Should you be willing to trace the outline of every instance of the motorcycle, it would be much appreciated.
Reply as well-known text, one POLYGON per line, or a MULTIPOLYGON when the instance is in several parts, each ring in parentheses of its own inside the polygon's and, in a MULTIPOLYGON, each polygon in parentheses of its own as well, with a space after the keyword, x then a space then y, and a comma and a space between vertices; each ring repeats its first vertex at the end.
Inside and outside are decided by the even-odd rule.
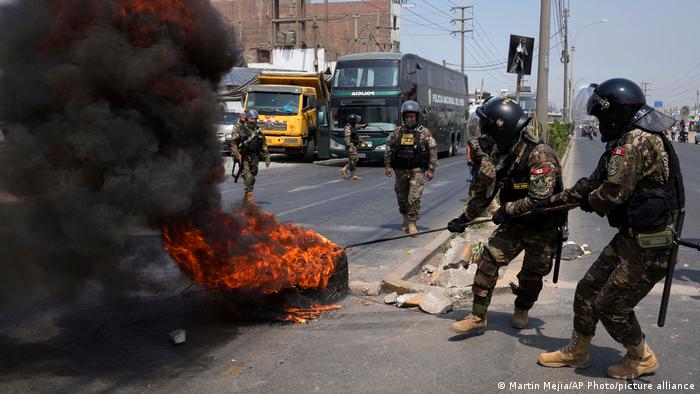
POLYGON ((681 131, 679 134, 678 142, 681 143, 688 143, 688 135, 689 133, 685 131, 681 131))

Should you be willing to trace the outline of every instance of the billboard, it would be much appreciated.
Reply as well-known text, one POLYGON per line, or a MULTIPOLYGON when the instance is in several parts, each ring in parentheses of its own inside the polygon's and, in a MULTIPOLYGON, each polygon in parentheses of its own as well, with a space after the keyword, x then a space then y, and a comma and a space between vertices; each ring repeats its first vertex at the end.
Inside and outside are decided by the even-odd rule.
POLYGON ((663 106, 663 102, 661 101, 655 101, 654 103, 654 107, 657 108, 662 108, 663 106))
POLYGON ((530 75, 531 71, 534 47, 534 38, 515 35, 511 34, 510 37, 510 41, 507 65, 507 72, 517 74, 521 73, 524 75, 530 75))

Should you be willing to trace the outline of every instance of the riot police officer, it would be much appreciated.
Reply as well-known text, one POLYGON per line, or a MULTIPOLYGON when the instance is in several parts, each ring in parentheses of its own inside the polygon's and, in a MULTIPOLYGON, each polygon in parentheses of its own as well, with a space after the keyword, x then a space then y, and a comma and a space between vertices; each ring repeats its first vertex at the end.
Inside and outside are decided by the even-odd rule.
POLYGON ((340 171, 344 178, 348 178, 351 180, 359 180, 362 178, 356 175, 355 176, 356 166, 359 159, 358 152, 358 148, 362 145, 362 140, 357 131, 358 125, 361 121, 361 116, 356 114, 350 114, 347 118, 347 123, 344 129, 344 136, 346 152, 348 156, 348 162, 340 171))
POLYGON ((665 275, 673 246, 673 226, 684 205, 684 192, 678 157, 663 132, 674 124, 675 120, 647 106, 643 92, 633 81, 615 77, 596 86, 587 106, 588 113, 599 120, 602 139, 609 144, 592 176, 581 179, 571 188, 539 204, 537 209, 579 202, 582 210, 607 217, 611 226, 620 229, 578 284, 575 292, 573 333, 570 343, 561 349, 539 355, 538 364, 549 367, 566 366, 584 368, 589 365, 589 346, 599 319, 610 336, 627 348, 627 353, 618 364, 608 367, 607 375, 619 379, 632 379, 658 369, 658 361, 649 346, 634 313, 634 308, 665 275))
POLYGON ((476 151, 471 155, 476 159, 474 180, 470 192, 471 197, 461 215, 448 223, 449 231, 462 232, 467 224, 485 210, 499 191, 501 206, 493 216, 493 222, 499 226, 492 234, 478 261, 478 268, 474 278, 472 313, 463 320, 453 323, 450 328, 457 333, 484 333, 487 322, 487 311, 498 276, 498 269, 507 264, 524 250, 524 261, 518 276, 518 286, 513 287, 516 297, 512 325, 517 328, 525 328, 528 323, 528 313, 537 299, 543 285, 543 277, 550 272, 566 215, 553 215, 546 218, 512 218, 517 215, 531 211, 539 201, 546 199, 563 189, 560 163, 554 151, 548 146, 525 130, 530 119, 516 101, 494 97, 476 110, 482 135, 475 141, 470 141, 470 148, 476 151))
POLYGON ((257 123, 259 115, 256 110, 249 110, 246 114, 244 123, 236 125, 232 132, 231 153, 234 158, 242 167, 242 174, 244 181, 244 189, 245 193, 243 199, 243 205, 252 205, 256 203, 253 197, 253 191, 258 171, 258 165, 261 158, 265 161, 266 168, 270 166, 270 157, 267 146, 265 137, 257 123))
POLYGON ((403 124, 390 134, 387 141, 384 159, 385 165, 385 173, 390 178, 395 170, 395 190, 398 202, 399 211, 403 216, 402 230, 409 234, 417 233, 416 224, 420 216, 420 205, 424 184, 424 178, 431 182, 437 165, 437 145, 430 131, 419 123, 421 115, 420 105, 416 101, 409 100, 403 103, 401 110, 403 124))

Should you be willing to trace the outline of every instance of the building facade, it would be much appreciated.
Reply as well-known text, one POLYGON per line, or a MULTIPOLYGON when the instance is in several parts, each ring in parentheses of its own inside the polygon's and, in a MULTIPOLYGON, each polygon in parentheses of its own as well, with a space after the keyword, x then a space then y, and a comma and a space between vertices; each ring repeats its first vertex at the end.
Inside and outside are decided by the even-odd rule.
POLYGON ((324 49, 325 61, 335 61, 338 57, 352 53, 371 51, 400 51, 400 5, 392 0, 343 1, 269 0, 211 0, 212 5, 219 10, 226 22, 233 27, 236 35, 236 41, 242 45, 246 63, 271 63, 274 49, 324 49))

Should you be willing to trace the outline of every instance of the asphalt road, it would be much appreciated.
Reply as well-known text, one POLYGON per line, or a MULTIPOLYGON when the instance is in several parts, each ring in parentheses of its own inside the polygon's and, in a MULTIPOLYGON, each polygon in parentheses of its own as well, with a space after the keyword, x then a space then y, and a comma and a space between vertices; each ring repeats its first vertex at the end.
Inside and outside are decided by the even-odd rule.
MULTIPOLYGON (((320 165, 296 163, 282 156, 276 158, 268 170, 261 164, 254 194, 258 205, 265 210, 274 212, 281 221, 293 223, 313 229, 341 246, 401 234, 402 217, 399 212, 394 190, 394 178, 387 178, 382 163, 368 163, 359 167, 357 174, 364 178, 359 181, 343 180, 339 171, 345 162, 336 160, 320 165)), ((433 182, 425 182, 421 211, 422 216, 418 224, 418 231, 446 226, 447 221, 461 213, 467 197, 467 168, 463 151, 461 154, 450 158, 441 158, 433 182)), ((381 280, 413 251, 425 244, 435 236, 424 236, 351 249, 347 252, 354 279, 369 281, 381 280)), ((239 206, 243 194, 242 181, 235 185, 230 178, 221 188, 225 206, 239 206)))
MULTIPOLYGON (((343 309, 308 325, 265 323, 243 325, 232 322, 201 293, 94 308, 58 317, 3 326, 0 336, 0 392, 124 392, 193 393, 212 392, 279 393, 296 392, 361 393, 370 392, 405 393, 594 392, 633 392, 629 389, 600 389, 599 385, 619 383, 605 376, 605 369, 620 358, 624 350, 600 326, 591 350, 591 366, 587 369, 548 369, 535 365, 537 354, 565 345, 571 332, 573 292, 577 281, 612 235, 604 220, 575 210, 571 216, 571 240, 591 245, 593 255, 563 264, 558 285, 548 283, 531 313, 531 328, 519 331, 510 327, 514 296, 505 294, 495 295, 489 314, 489 329, 484 335, 473 337, 455 336, 447 328, 450 323, 468 313, 463 309, 438 317, 385 305, 379 299, 348 297, 342 302, 343 309), (167 331, 182 327, 188 332, 188 343, 177 347, 168 344, 167 331)), ((637 314, 662 367, 655 373, 634 382, 654 384, 655 389, 641 392, 693 392, 700 388, 700 342, 697 338, 698 303, 700 299, 700 254, 686 250, 681 253, 666 328, 655 327, 661 290, 660 285, 637 307, 637 314), (696 385, 694 390, 662 390, 655 387, 664 382, 696 385)), ((368 213, 328 209, 316 204, 309 213, 323 212, 362 220, 331 222, 340 225, 375 227, 370 236, 397 230, 381 227, 384 223, 399 225, 398 216, 388 223, 373 216, 395 216, 391 190, 379 168, 361 169, 365 179, 358 184, 333 182, 324 201, 355 203, 368 213), (385 193, 359 191, 368 186, 385 193), (386 201, 382 208, 372 208, 379 200, 386 201), (353 191, 358 193, 345 197, 338 197, 353 191), (359 197, 372 197, 370 203, 359 197)), ((314 168, 316 176, 301 175, 291 167, 262 173, 258 198, 285 220, 293 221, 301 198, 291 190, 302 185, 312 186, 335 179, 337 168, 314 168), (314 182, 291 181, 295 175, 314 182), (271 186, 279 181, 281 192, 271 186)), ((682 159, 688 203, 686 235, 700 235, 698 189, 700 182, 700 146, 677 146, 682 159)), ((568 184, 591 171, 603 147, 599 142, 578 139, 574 142, 566 175, 568 184)), ((454 180, 455 200, 463 198, 463 167, 455 163, 453 176, 446 164, 460 162, 464 157, 442 161, 443 169, 436 180, 454 180)), ((329 228, 326 234, 340 243, 363 239, 359 232, 329 228)), ((455 214, 435 207, 424 223, 441 223, 455 214)), ((239 191, 224 194, 238 200, 239 191)), ((320 224, 336 219, 327 217, 316 221, 320 224)), ((366 258, 365 264, 379 264, 366 258)), ((462 203, 453 202, 456 210, 462 203)))

